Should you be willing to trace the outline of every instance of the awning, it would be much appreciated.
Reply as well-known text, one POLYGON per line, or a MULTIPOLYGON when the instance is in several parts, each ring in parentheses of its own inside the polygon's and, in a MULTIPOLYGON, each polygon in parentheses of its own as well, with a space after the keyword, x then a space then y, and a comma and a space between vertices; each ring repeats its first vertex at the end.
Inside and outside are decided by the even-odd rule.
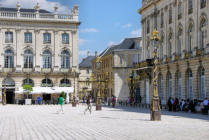
MULTIPOLYGON (((33 91, 29 93, 32 94, 58 94, 63 92, 68 93, 72 93, 74 92, 74 88, 72 87, 33 87, 33 91)), ((26 91, 22 88, 24 87, 18 87, 16 91, 15 92, 15 93, 20 94, 26 93, 26 91)))

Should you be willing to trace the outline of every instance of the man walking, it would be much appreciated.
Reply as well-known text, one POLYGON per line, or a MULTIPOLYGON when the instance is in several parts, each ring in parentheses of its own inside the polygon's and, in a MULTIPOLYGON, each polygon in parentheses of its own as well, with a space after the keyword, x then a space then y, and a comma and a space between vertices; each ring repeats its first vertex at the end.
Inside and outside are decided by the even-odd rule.
POLYGON ((64 115, 64 108, 63 107, 64 103, 64 99, 62 95, 60 95, 59 102, 60 106, 60 110, 59 108, 57 112, 59 114, 61 111, 64 115))
POLYGON ((91 115, 92 109, 91 100, 91 96, 88 96, 87 99, 86 104, 87 102, 87 107, 84 112, 84 116, 86 112, 89 111, 91 115))

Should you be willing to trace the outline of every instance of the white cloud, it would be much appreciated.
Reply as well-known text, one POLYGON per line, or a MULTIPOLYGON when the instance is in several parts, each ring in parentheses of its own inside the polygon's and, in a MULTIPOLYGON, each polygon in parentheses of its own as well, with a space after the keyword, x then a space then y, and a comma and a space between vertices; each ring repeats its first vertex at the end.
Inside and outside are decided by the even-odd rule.
POLYGON ((115 42, 111 41, 110 40, 107 44, 108 47, 116 44, 115 42))
POLYGON ((128 23, 130 24, 126 24, 121 27, 123 28, 128 28, 132 27, 132 24, 128 23))
POLYGON ((86 29, 81 29, 80 32, 84 33, 95 32, 99 32, 97 29, 93 28, 84 28, 86 29))
POLYGON ((87 56, 87 54, 89 50, 79 50, 79 56, 87 56))
POLYGON ((130 33, 133 37, 141 37, 142 31, 142 29, 138 29, 133 31, 130 33))
POLYGON ((19 1, 22 8, 34 8, 34 7, 38 2, 40 6, 40 9, 44 9, 52 12, 54 11, 54 8, 55 4, 58 4, 59 9, 58 10, 59 13, 63 13, 70 14, 70 9, 66 6, 59 4, 61 3, 56 2, 52 2, 47 0, 0 0, 2 6, 7 7, 16 7, 16 5, 17 1, 19 1))
POLYGON ((87 40, 85 39, 79 38, 79 46, 81 46, 87 43, 91 42, 91 40, 87 40))

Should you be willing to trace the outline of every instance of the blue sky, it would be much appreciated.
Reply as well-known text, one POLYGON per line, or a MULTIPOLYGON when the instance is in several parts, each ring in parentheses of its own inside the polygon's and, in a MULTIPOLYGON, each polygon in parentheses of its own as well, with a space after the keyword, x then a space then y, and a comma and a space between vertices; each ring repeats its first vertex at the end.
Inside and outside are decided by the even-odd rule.
MULTIPOLYGON (((52 11, 56 1, 59 5, 59 12, 68 14, 73 5, 77 4, 79 7, 79 18, 82 23, 80 27, 79 41, 79 51, 80 61, 87 55, 87 51, 90 51, 93 56, 95 51, 99 53, 109 46, 115 44, 119 44, 124 38, 140 36, 141 34, 141 25, 140 21, 141 16, 136 12, 141 6, 143 0, 19 0, 22 7, 29 8, 33 8, 35 3, 39 2, 42 9, 46 9, 52 11)), ((0 0, 2 6, 6 6, 15 7, 17 0, 0 0)))

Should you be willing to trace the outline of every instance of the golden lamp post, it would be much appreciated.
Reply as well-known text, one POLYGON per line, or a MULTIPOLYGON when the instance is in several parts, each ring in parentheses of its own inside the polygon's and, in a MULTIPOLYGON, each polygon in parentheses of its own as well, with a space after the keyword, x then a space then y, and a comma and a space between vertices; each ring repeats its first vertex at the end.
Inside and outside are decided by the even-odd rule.
POLYGON ((72 103, 72 107, 76 107, 76 103, 77 105, 76 101, 75 90, 75 79, 77 75, 75 68, 73 71, 74 83, 74 89, 72 103))
POLYGON ((153 79, 154 93, 151 106, 151 112, 150 116, 152 121, 160 121, 161 119, 161 111, 159 101, 158 90, 157 77, 158 79, 157 74, 157 66, 158 62, 157 55, 157 44, 160 39, 158 33, 157 29, 156 31, 155 29, 152 33, 152 35, 151 40, 154 41, 154 54, 153 52, 154 58, 154 64, 153 75, 153 79))

